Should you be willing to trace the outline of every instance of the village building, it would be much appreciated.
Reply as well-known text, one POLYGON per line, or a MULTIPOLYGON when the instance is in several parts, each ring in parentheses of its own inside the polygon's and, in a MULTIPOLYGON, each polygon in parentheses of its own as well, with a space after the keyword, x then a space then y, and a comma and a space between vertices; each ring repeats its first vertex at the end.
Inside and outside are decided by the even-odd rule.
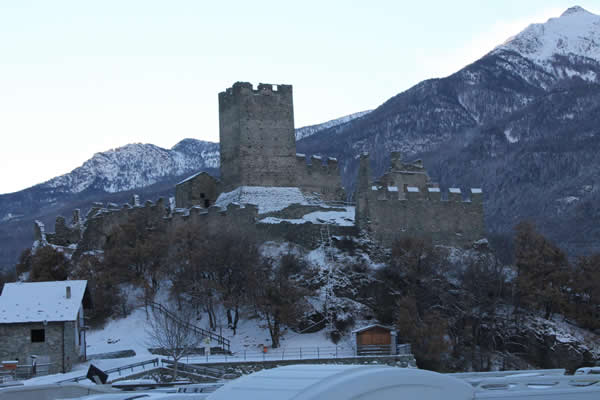
POLYGON ((72 280, 70 281, 36 282, 26 283, 22 282, 6 283, 0 296, 0 358, 4 361, 17 361, 17 365, 44 366, 50 373, 69 372, 74 362, 85 359, 86 342, 85 338, 84 309, 91 307, 86 280, 72 280))
POLYGON ((356 355, 393 355, 397 354, 397 331, 392 327, 377 324, 373 324, 353 330, 352 333, 353 341, 356 355))

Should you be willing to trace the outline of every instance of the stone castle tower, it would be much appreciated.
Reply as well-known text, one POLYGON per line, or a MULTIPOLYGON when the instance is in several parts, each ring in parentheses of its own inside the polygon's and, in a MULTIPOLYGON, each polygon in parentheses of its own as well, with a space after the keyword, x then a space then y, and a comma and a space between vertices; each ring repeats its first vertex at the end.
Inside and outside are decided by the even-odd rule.
POLYGON ((259 84, 257 90, 253 89, 252 84, 245 82, 238 82, 219 95, 220 133, 221 177, 224 192, 240 186, 295 186, 296 152, 292 92, 292 85, 259 84))

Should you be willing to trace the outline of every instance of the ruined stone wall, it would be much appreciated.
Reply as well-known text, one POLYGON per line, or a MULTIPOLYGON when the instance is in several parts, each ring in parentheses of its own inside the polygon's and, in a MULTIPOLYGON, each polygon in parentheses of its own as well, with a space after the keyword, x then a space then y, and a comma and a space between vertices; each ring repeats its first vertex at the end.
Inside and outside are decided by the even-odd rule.
POLYGON ((219 181, 204 171, 200 173, 188 178, 176 185, 175 195, 176 207, 181 208, 189 208, 197 205, 202 207, 207 208, 214 204, 220 192, 219 189, 219 181))
POLYGON ((425 188, 426 192, 416 187, 406 187, 404 193, 404 198, 396 191, 391 191, 386 187, 372 187, 367 202, 368 229, 374 239, 386 246, 391 245, 395 239, 408 236, 415 237, 427 237, 437 244, 464 246, 485 237, 485 229, 483 221, 483 208, 480 190, 475 189, 469 199, 463 199, 460 189, 451 189, 447 199, 442 199, 440 188, 425 188))
POLYGON ((376 240, 385 246, 391 245, 395 239, 408 236, 427 237, 432 239, 434 243, 447 245, 464 246, 485 237, 485 229, 481 189, 471 189, 470 198, 464 198, 460 189, 456 188, 449 189, 448 195, 443 197, 439 188, 430 181, 421 164, 401 164, 398 154, 393 155, 391 168, 378 181, 371 183, 371 175, 368 154, 362 154, 360 161, 356 196, 356 211, 355 218, 358 229, 367 231, 376 240), (388 185, 391 183, 402 184, 402 186, 388 185), (413 179, 416 186, 410 186, 413 179))
POLYGON ((240 186, 280 186, 284 187, 295 186, 295 140, 292 93, 291 85, 258 84, 258 90, 253 90, 251 83, 237 82, 232 87, 219 94, 220 134, 221 176, 224 187, 223 191, 228 191, 240 186))
POLYGON ((296 173, 295 177, 296 185, 305 192, 312 193, 318 193, 321 199, 327 201, 343 201, 347 198, 341 183, 341 178, 337 159, 327 158, 324 163, 322 158, 317 156, 311 156, 310 160, 310 164, 307 165, 305 155, 301 154, 296 154, 296 173))
MULTIPOLYGON (((125 204, 120 207, 115 204, 110 204, 106 207, 101 207, 97 205, 91 208, 87 215, 82 237, 78 244, 74 257, 78 257, 85 252, 94 250, 103 249, 110 237, 122 226, 129 223, 135 224, 140 229, 146 229, 165 230, 167 222, 165 218, 169 215, 170 209, 166 207, 164 200, 161 198, 155 203, 147 201, 142 205, 137 205, 125 204)), ((47 240, 52 243, 51 239, 47 240)))
POLYGON ((394 187, 399 188, 399 197, 404 199, 404 187, 409 186, 421 188, 425 188, 429 186, 438 186, 432 183, 421 161, 418 161, 410 163, 404 163, 399 152, 392 152, 390 158, 390 167, 374 184, 386 187, 394 187))
POLYGON ((75 321, 67 322, 49 322, 45 325, 42 323, 12 323, 13 324, 0 323, 0 359, 5 360, 19 360, 19 364, 31 364, 31 356, 49 356, 49 361, 52 365, 49 372, 52 373, 67 372, 71 370, 73 363, 78 361, 79 348, 76 335, 75 326, 75 321), (31 342, 31 329, 44 329, 45 337, 45 342, 31 342), (63 358, 63 345, 65 350, 63 358))
POLYGON ((256 235, 256 221, 258 214, 258 208, 253 205, 247 205, 243 207, 236 204, 230 204, 225 211, 215 206, 204 209, 196 207, 186 210, 176 212, 172 217, 167 220, 167 233, 171 235, 178 229, 187 226, 193 226, 201 232, 208 234, 218 232, 237 231, 255 237, 256 235))

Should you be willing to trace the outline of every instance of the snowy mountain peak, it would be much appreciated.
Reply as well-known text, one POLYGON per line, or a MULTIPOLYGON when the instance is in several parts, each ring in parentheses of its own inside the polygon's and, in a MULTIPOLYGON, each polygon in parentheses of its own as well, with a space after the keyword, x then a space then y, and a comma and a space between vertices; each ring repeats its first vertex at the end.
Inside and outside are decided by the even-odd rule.
POLYGON ((556 56, 574 56, 586 58, 600 62, 600 17, 578 6, 567 9, 559 18, 552 18, 544 23, 529 25, 524 31, 509 39, 503 44, 495 49, 492 53, 498 53, 504 51, 514 51, 537 64, 549 70, 549 65, 556 60, 556 56))
POLYGON ((135 143, 95 154, 81 166, 70 172, 45 182, 42 186, 55 189, 59 192, 70 193, 78 193, 90 188, 112 193, 145 187, 153 184, 167 177, 185 174, 208 168, 218 168, 219 164, 218 144, 190 139, 184 139, 169 150, 150 144, 135 143))
POLYGON ((594 15, 583 8, 579 6, 574 6, 569 8, 562 14, 561 13, 561 17, 572 15, 574 14, 585 13, 594 15))

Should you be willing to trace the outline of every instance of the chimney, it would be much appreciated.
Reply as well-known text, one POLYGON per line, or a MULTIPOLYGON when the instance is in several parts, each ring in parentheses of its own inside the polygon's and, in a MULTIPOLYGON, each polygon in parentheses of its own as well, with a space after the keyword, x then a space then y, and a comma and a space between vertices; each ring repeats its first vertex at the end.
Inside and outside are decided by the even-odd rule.
POLYGON ((66 286, 66 298, 69 299, 71 298, 71 288, 70 286, 66 286))

